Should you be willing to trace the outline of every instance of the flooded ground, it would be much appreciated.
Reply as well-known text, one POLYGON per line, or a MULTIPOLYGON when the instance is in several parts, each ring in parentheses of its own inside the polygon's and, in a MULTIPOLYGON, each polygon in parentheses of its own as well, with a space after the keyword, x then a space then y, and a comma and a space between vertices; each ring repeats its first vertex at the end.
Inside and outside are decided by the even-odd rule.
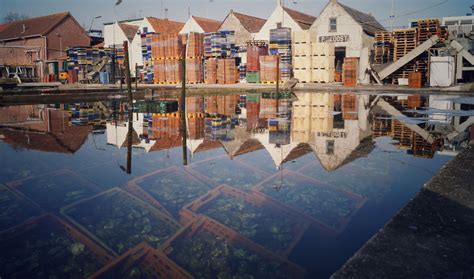
POLYGON ((31 105, 0 107, 0 278, 150 278, 152 273, 159 278, 326 278, 337 270, 372 236, 402 208, 437 171, 463 149, 474 136, 474 98, 436 95, 388 95, 312 93, 268 93, 260 95, 218 95, 186 98, 186 114, 180 113, 180 99, 166 98, 150 101, 137 100, 132 106, 119 100, 105 102, 31 105))

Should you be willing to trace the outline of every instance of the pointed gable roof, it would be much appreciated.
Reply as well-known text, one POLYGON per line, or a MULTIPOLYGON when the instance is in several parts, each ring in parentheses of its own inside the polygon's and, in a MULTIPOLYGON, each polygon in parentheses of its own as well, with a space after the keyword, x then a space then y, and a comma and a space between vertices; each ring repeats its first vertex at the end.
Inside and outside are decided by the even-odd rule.
POLYGON ((26 37, 46 35, 47 34, 62 21, 67 17, 72 15, 68 12, 63 12, 61 13, 53 14, 45 16, 16 21, 9 23, 2 27, 4 29, 0 31, 0 41, 15 39, 19 37, 26 37))
POLYGON ((147 17, 147 19, 155 31, 156 32, 161 34, 165 34, 169 35, 178 34, 184 26, 184 23, 181 22, 173 21, 166 19, 161 19, 153 17, 147 17))
POLYGON ((360 24, 365 32, 370 35, 374 36, 375 32, 382 31, 386 31, 386 30, 372 15, 364 13, 352 8, 342 4, 338 2, 338 3, 354 20, 360 24))
POLYGON ((306 30, 310 28, 315 20, 316 20, 316 17, 314 16, 309 15, 286 7, 283 7, 284 11, 294 20, 295 20, 302 29, 306 30))
POLYGON ((120 28, 122 29, 125 35, 129 41, 130 42, 133 40, 139 28, 138 26, 121 23, 119 23, 120 28))
POLYGON ((217 20, 209 19, 204 18, 195 16, 191 16, 196 22, 203 30, 205 32, 217 32, 221 24, 221 22, 217 20))
POLYGON ((240 21, 242 25, 247 31, 251 33, 255 33, 259 32, 261 28, 262 28, 266 21, 265 19, 260 18, 243 14, 231 11, 231 15, 232 14, 240 21))

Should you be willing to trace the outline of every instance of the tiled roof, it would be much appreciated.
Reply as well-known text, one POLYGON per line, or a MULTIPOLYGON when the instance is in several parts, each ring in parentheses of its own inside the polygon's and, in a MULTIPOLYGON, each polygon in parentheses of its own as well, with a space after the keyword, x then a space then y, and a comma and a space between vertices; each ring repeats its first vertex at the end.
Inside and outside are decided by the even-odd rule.
POLYGON ((1 32, 7 28, 8 24, 7 23, 5 24, 0 24, 0 32, 1 32))
POLYGON ((55 14, 18 21, 12 22, 5 26, 3 32, 0 27, 0 41, 4 40, 13 39, 20 37, 24 37, 45 35, 49 33, 54 27, 67 17, 72 15, 68 12, 63 12, 55 14))
POLYGON ((139 28, 138 26, 130 25, 122 23, 119 24, 119 25, 123 31, 125 35, 129 41, 130 42, 133 40, 139 28))
POLYGON ((351 17, 361 25, 364 31, 368 34, 374 36, 375 32, 382 31, 386 31, 386 30, 372 15, 361 12, 357 10, 344 5, 340 3, 338 3, 351 17))
POLYGON ((288 15, 299 24, 302 29, 306 30, 310 28, 313 23, 316 19, 316 18, 317 17, 306 14, 300 12, 286 7, 282 7, 288 15))
POLYGON ((204 31, 205 32, 217 32, 221 24, 221 22, 216 20, 208 19, 195 16, 192 16, 192 17, 204 31))
POLYGON ((262 28, 266 21, 265 19, 260 18, 243 14, 235 12, 231 12, 241 23, 247 31, 251 33, 255 33, 259 32, 261 28, 262 28))
POLYGON ((157 33, 169 35, 178 34, 184 26, 184 23, 180 22, 173 21, 166 19, 160 19, 152 17, 147 17, 148 20, 153 28, 157 33))

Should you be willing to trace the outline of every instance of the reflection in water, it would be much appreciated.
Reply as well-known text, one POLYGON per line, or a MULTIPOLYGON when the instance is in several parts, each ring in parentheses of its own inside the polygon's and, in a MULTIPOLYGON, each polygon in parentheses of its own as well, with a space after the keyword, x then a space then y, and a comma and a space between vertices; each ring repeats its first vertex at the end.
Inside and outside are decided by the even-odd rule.
POLYGON ((152 102, 138 101, 132 105, 120 101, 51 105, 25 105, 0 108, 0 249, 0 278, 86 277, 94 274, 101 278, 133 277, 146 278, 159 273, 171 278, 213 278, 230 276, 262 278, 327 277, 336 270, 368 239, 376 232, 451 158, 464 148, 473 137, 474 114, 472 97, 404 95, 386 95, 285 92, 260 94, 195 96, 183 98, 165 98, 152 102))

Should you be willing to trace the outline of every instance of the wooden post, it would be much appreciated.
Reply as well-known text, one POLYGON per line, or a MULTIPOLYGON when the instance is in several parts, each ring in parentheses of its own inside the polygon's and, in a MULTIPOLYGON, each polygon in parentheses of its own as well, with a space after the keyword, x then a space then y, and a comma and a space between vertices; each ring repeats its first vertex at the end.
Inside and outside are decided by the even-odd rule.
POLYGON ((181 96, 180 105, 181 119, 182 137, 183 141, 182 143, 183 161, 183 165, 187 165, 188 164, 187 155, 187 137, 186 116, 186 107, 185 103, 186 91, 186 48, 187 47, 183 48, 182 59, 182 73, 181 77, 182 79, 182 85, 181 96))
POLYGON ((133 103, 132 88, 131 79, 130 64, 128 50, 128 42, 125 40, 123 44, 124 48, 125 60, 124 65, 126 78, 128 98, 128 133, 127 138, 128 142, 127 149, 127 174, 131 174, 132 156, 132 152, 133 130, 133 103))

